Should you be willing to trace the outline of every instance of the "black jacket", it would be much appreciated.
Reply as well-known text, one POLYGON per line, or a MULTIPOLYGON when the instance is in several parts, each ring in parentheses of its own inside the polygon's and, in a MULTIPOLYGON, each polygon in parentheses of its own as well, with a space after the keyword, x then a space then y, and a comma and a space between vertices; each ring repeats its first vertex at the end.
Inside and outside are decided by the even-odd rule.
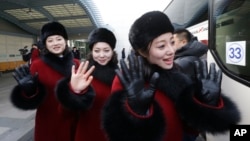
POLYGON ((181 71, 188 75, 193 76, 194 74, 194 61, 199 61, 201 57, 207 53, 208 49, 208 47, 204 44, 196 40, 193 40, 179 50, 176 51, 175 58, 174 62, 179 66, 181 71))

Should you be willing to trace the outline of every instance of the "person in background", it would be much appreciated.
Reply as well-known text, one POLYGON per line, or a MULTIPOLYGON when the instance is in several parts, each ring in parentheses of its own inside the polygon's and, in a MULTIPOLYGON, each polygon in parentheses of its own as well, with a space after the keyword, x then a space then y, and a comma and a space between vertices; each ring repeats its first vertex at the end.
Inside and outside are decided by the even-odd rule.
MULTIPOLYGON (((79 60, 73 58, 73 56, 67 44, 68 36, 64 26, 58 22, 50 22, 43 25, 40 36, 43 47, 42 53, 39 58, 33 60, 29 68, 27 65, 23 65, 17 68, 16 69, 13 74, 14 77, 18 83, 12 91, 11 96, 11 101, 16 107, 25 110, 37 109, 36 110, 34 138, 34 141, 73 141, 75 128, 75 123, 77 119, 77 113, 69 110, 62 105, 58 100, 56 96, 55 91, 58 82, 62 79, 71 75, 72 68, 78 68, 82 71, 82 68, 86 67, 88 63, 82 63, 80 64, 79 60)), ((86 72, 90 74, 93 70, 93 68, 86 72)))
POLYGON ((176 29, 173 35, 175 45, 177 52, 176 50, 174 61, 180 68, 180 70, 194 78, 195 73, 194 70, 194 61, 198 61, 202 58, 201 57, 205 56, 208 50, 208 46, 198 41, 196 37, 195 37, 186 29, 176 29))
POLYGON ((24 62, 28 62, 30 58, 30 53, 27 48, 29 47, 27 46, 22 47, 24 48, 19 49, 20 55, 21 55, 24 62))
POLYGON ((31 53, 30 56, 31 56, 29 62, 30 65, 34 60, 38 59, 40 55, 40 51, 37 44, 32 44, 31 50, 30 53, 31 53))
POLYGON ((236 105, 227 97, 221 92, 221 84, 222 74, 221 70, 216 71, 215 64, 210 64, 210 72, 207 71, 207 64, 205 60, 200 62, 195 62, 196 76, 196 81, 192 81, 188 76, 178 70, 174 64, 175 49, 173 37, 174 29, 168 17, 165 13, 158 11, 151 11, 144 14, 135 21, 130 28, 129 39, 131 45, 134 51, 128 57, 128 67, 126 61, 121 58, 120 65, 122 70, 116 70, 117 76, 113 81, 112 90, 112 94, 106 103, 103 112, 103 127, 110 141, 191 141, 187 134, 197 134, 204 131, 214 134, 224 133, 228 130, 232 124, 237 124, 240 120, 240 113, 236 105))
POLYGON ((78 51, 76 47, 73 47, 72 53, 73 53, 75 59, 80 59, 80 54, 79 49, 78 51))
POLYGON ((80 76, 72 72, 71 80, 70 78, 60 82, 57 89, 58 98, 61 103, 66 107, 74 111, 79 110, 80 112, 80 116, 78 121, 76 127, 75 141, 108 141, 102 129, 101 122, 101 112, 103 108, 104 104, 111 93, 111 88, 113 79, 115 75, 115 71, 118 67, 118 63, 117 56, 116 52, 114 51, 116 43, 116 38, 114 34, 109 30, 105 28, 97 28, 90 33, 88 38, 89 44, 90 53, 87 59, 89 62, 89 67, 93 65, 95 68, 92 74, 92 79, 91 86, 86 87, 82 81, 85 78, 80 76), (95 92, 95 96, 87 99, 85 91, 92 90, 95 92), (74 94, 72 90, 76 92, 74 94), (84 100, 80 100, 84 98, 84 100))
POLYGON ((32 61, 38 58, 39 58, 39 56, 40 52, 37 44, 35 43, 33 44, 32 45, 30 51, 27 50, 27 46, 23 47, 25 48, 23 49, 18 50, 20 51, 23 59, 23 61, 28 62, 29 66, 30 65, 32 61))

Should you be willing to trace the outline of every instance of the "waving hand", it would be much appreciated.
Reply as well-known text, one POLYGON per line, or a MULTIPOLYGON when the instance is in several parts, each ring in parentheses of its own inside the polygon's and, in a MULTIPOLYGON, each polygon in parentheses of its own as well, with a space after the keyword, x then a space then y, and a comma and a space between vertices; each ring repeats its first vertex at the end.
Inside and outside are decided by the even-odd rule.
POLYGON ((221 86, 222 74, 221 70, 216 71, 214 62, 213 64, 212 62, 210 65, 209 73, 207 67, 207 62, 204 60, 200 63, 196 61, 195 64, 196 72, 196 76, 197 80, 201 82, 202 86, 201 92, 195 96, 198 98, 198 99, 207 104, 213 105, 217 105, 220 95, 221 90, 221 86))
POLYGON ((30 74, 29 67, 28 65, 21 65, 20 67, 16 68, 14 72, 13 71, 13 76, 18 83, 19 85, 22 89, 27 95, 32 95, 36 93, 37 87, 37 81, 38 81, 37 79, 38 75, 37 73, 33 76, 30 74))
POLYGON ((94 66, 92 66, 88 71, 87 69, 89 62, 87 61, 85 62, 81 62, 81 63, 78 68, 79 69, 75 70, 75 66, 72 66, 72 70, 71 81, 70 80, 71 86, 72 88, 75 93, 79 93, 87 88, 90 84, 93 78, 93 76, 91 76, 91 74, 94 70, 94 66))
POLYGON ((149 87, 145 87, 144 84, 145 84, 143 74, 143 61, 141 57, 136 57, 133 53, 128 56, 129 65, 129 69, 127 66, 124 60, 122 59, 120 60, 121 70, 123 71, 116 70, 116 72, 123 86, 127 93, 127 98, 129 106, 137 113, 140 114, 145 115, 151 104, 153 100, 154 96, 155 89, 155 85, 159 76, 159 74, 155 72, 152 77, 150 81, 149 87))

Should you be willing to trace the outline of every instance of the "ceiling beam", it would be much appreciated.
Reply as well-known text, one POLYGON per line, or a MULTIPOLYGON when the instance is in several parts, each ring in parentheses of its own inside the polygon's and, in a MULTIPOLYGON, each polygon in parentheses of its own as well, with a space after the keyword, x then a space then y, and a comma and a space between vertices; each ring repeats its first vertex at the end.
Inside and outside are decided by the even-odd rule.
MULTIPOLYGON (((90 18, 86 15, 82 16, 70 16, 60 17, 54 18, 48 21, 56 21, 62 20, 75 19, 90 18)), ((49 20, 46 18, 42 18, 38 19, 34 19, 20 20, 20 22, 42 22, 47 21, 49 20)))
POLYGON ((1 17, 6 20, 16 25, 22 29, 32 34, 37 34, 37 30, 33 28, 32 28, 29 26, 28 26, 25 24, 19 21, 15 18, 12 18, 14 17, 4 12, 0 11, 0 17, 1 17))

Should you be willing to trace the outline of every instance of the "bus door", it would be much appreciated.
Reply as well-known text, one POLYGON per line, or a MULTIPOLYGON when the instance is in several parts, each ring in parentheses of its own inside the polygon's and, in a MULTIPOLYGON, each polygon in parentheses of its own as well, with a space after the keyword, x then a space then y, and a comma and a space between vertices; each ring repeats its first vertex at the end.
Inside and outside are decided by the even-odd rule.
MULTIPOLYGON (((250 125, 250 111, 248 107, 250 107, 250 46, 250 0, 210 0, 209 3, 209 9, 210 13, 209 20, 209 47, 210 51, 207 57, 208 63, 215 62, 218 66, 223 72, 222 88, 222 92, 233 100, 237 105, 241 113, 242 118, 239 124, 246 124, 250 125)), ((207 141, 229 141, 229 132, 222 135, 211 135, 207 134, 207 141)))

